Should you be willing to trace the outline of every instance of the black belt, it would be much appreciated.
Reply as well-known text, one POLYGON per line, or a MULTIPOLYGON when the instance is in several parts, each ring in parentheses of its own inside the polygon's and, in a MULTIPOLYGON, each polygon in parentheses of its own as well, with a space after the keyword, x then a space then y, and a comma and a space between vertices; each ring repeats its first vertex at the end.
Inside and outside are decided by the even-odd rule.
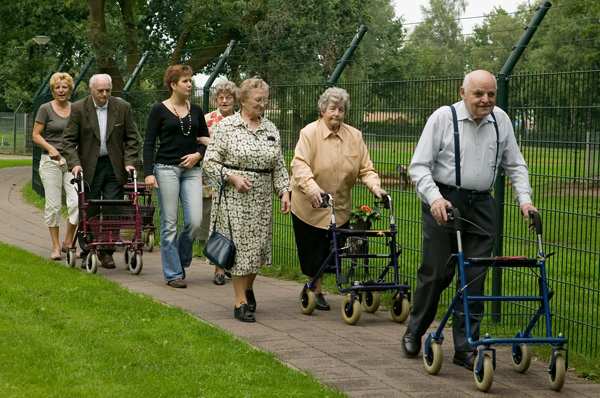
POLYGON ((265 174, 271 174, 273 170, 274 169, 260 169, 245 167, 231 165, 220 162, 213 159, 210 160, 213 161, 229 169, 230 169, 238 171, 242 171, 258 173, 265 174))
POLYGON ((435 182, 438 187, 441 191, 451 192, 452 191, 461 192, 467 195, 474 196, 488 196, 491 194, 491 190, 485 190, 481 191, 475 190, 471 190, 453 186, 451 186, 437 182, 435 182))

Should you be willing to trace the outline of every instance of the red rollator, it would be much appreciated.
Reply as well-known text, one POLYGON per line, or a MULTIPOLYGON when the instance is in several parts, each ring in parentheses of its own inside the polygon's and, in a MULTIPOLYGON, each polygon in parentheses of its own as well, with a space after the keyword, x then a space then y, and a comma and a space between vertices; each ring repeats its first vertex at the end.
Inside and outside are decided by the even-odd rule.
MULTIPOLYGON (((142 234, 143 226, 142 209, 140 203, 140 195, 137 182, 137 174, 135 169, 131 174, 133 189, 129 191, 124 199, 109 200, 103 199, 87 199, 83 175, 81 171, 72 181, 76 186, 79 202, 79 222, 76 236, 83 250, 89 252, 84 259, 82 267, 89 273, 96 273, 99 263, 99 250, 113 250, 118 247, 125 247, 125 260, 129 271, 133 274, 139 274, 143 266, 142 258, 144 245, 142 234)), ((68 250, 66 262, 72 268, 75 264, 75 250, 68 250)))

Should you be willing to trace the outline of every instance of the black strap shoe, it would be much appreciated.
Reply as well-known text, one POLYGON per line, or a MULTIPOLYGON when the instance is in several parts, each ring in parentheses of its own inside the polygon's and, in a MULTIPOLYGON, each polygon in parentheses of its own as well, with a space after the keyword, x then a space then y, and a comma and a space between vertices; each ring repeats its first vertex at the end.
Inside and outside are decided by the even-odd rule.
POLYGON ((245 291, 245 295, 249 311, 254 312, 256 311, 256 307, 257 305, 253 289, 246 289, 245 291))
POLYGON ((213 279, 213 283, 220 286, 225 284, 225 275, 222 273, 215 273, 213 279))
POLYGON ((453 358, 453 363, 457 365, 465 368, 472 371, 474 367, 474 361, 477 354, 473 351, 456 351, 453 358))
POLYGON ((322 293, 317 293, 316 296, 316 309, 324 311, 328 311, 330 310, 330 306, 326 300, 325 299, 322 293))
POLYGON ((407 329, 407 330, 402 339, 402 348, 404 353, 406 357, 411 358, 418 356, 421 348, 421 338, 414 335, 407 329))
POLYGON ((256 321, 255 316, 253 312, 249 311, 248 306, 246 303, 240 305, 240 307, 235 307, 234 310, 234 317, 239 320, 243 322, 247 322, 251 323, 256 321))

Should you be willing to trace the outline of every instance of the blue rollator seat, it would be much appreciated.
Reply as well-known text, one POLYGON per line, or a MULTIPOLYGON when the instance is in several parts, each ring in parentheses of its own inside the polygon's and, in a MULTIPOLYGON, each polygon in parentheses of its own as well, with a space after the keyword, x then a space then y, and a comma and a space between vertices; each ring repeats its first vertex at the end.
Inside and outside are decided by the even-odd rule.
POLYGON ((390 313, 392 320, 396 322, 404 322, 408 317, 410 309, 410 286, 406 283, 401 283, 398 268, 398 258, 400 251, 396 244, 397 230, 393 213, 392 199, 389 195, 383 198, 380 204, 383 208, 388 210, 389 229, 379 230, 337 228, 333 197, 329 194, 323 194, 322 207, 331 209, 331 220, 329 228, 331 235, 332 246, 328 255, 314 277, 305 284, 300 295, 300 303, 302 314, 311 315, 316 306, 316 299, 314 291, 315 282, 326 272, 334 272, 338 289, 344 296, 341 311, 342 317, 346 323, 352 325, 357 323, 363 310, 370 313, 376 312, 379 307, 381 298, 381 292, 388 291, 393 292, 392 303, 390 313), (375 246, 373 241, 384 240, 378 247, 385 246, 388 253, 370 253, 369 245, 375 246))
POLYGON ((510 345, 512 349, 512 358, 513 368, 520 373, 525 373, 530 364, 532 356, 530 345, 551 345, 552 353, 549 363, 548 371, 551 388, 557 392, 561 389, 565 380, 568 363, 567 339, 560 334, 555 338, 552 329, 552 318, 549 302, 553 294, 548 285, 545 262, 549 256, 544 253, 542 243, 542 223, 538 212, 530 212, 529 216, 537 236, 537 258, 530 258, 522 256, 508 256, 465 258, 462 248, 461 231, 461 219, 459 211, 454 208, 448 210, 448 216, 456 231, 458 251, 450 258, 457 263, 460 286, 441 322, 434 332, 427 335, 423 350, 423 360, 426 371, 433 375, 439 373, 443 360, 441 345, 444 339, 443 330, 448 320, 458 306, 462 305, 465 317, 465 329, 468 343, 476 353, 473 372, 476 385, 479 390, 486 392, 491 388, 496 361, 496 352, 493 345, 510 345), (472 328, 469 311, 469 302, 539 302, 539 307, 523 329, 510 338, 495 338, 486 333, 483 338, 476 340, 472 339, 472 328), (530 268, 538 277, 538 294, 527 296, 470 296, 465 269, 469 267, 530 268), (541 317, 544 317, 545 336, 533 336, 532 331, 541 317))

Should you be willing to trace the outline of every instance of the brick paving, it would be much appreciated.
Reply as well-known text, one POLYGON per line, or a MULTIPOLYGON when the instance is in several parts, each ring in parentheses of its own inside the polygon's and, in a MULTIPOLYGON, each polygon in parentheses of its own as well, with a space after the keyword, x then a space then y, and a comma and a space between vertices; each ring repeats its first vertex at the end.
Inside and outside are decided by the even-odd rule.
MULTIPOLYGON (((571 370, 561 394, 549 389, 545 363, 534 359, 527 374, 518 374, 511 369, 509 350, 498 349, 498 362, 493 385, 488 395, 476 391, 471 372, 451 364, 452 350, 451 333, 446 333, 444 366, 438 376, 430 376, 424 371, 421 360, 403 359, 399 341, 405 329, 403 325, 392 322, 385 310, 370 314, 364 313, 356 326, 349 326, 342 321, 339 312, 341 296, 329 295, 332 312, 316 312, 308 317, 300 313, 297 297, 302 286, 297 283, 258 276, 255 288, 258 304, 256 324, 246 324, 233 319, 233 295, 231 283, 218 287, 211 282, 213 268, 196 258, 187 274, 188 289, 174 289, 164 285, 158 252, 144 254, 144 268, 139 276, 130 275, 126 270, 121 253, 116 252, 117 270, 99 269, 99 273, 132 291, 149 295, 162 302, 179 307, 261 349, 270 352, 289 366, 312 374, 322 382, 339 389, 351 397, 475 397, 479 396, 500 397, 600 397, 600 386, 577 377, 571 370)), ((47 230, 43 224, 41 211, 23 202, 20 189, 31 177, 31 168, 0 169, 0 241, 18 246, 43 257, 49 256, 49 239, 47 230)))

